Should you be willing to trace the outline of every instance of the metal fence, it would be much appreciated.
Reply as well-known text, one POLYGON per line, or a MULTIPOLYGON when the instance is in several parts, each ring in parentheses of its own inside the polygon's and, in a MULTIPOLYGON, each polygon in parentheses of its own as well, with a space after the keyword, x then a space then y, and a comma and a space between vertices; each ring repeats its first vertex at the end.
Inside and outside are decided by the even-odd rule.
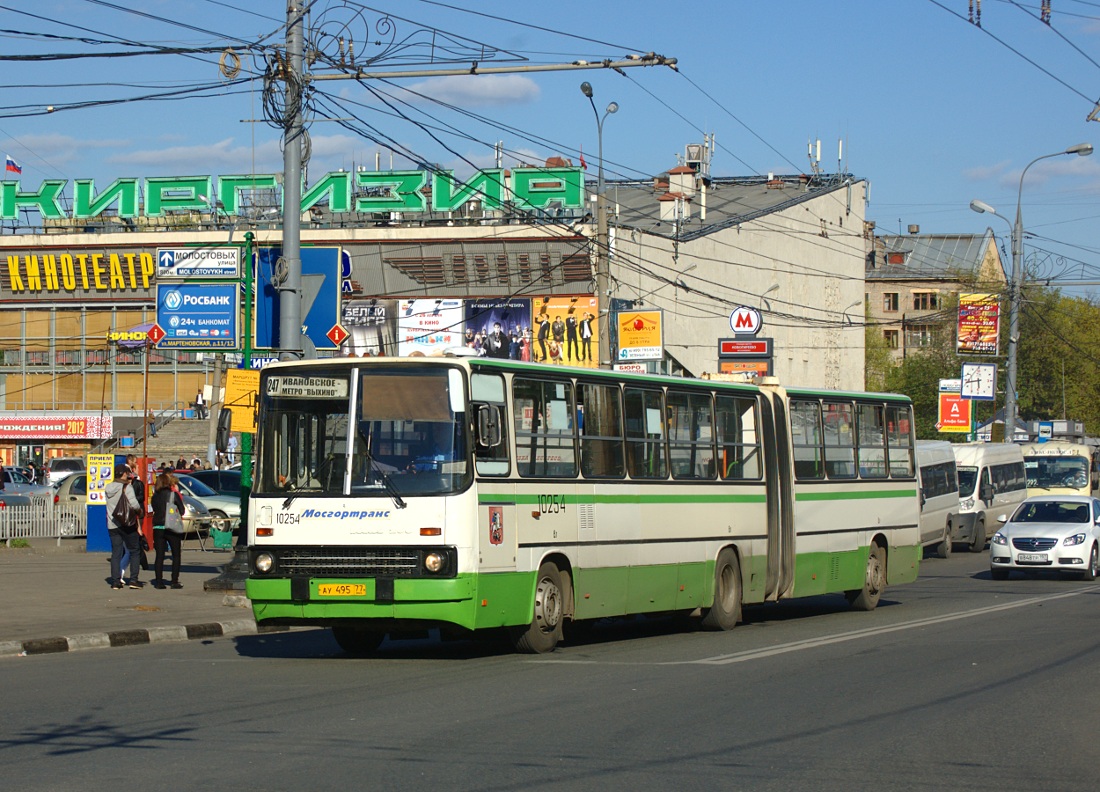
POLYGON ((9 497, 0 502, 0 540, 10 546, 12 538, 53 538, 60 545, 62 539, 84 537, 87 533, 87 507, 82 503, 55 503, 49 496, 9 497))
MULTIPOLYGON (((55 503, 51 497, 39 496, 14 498, 9 496, 0 501, 0 541, 10 546, 13 539, 55 539, 59 547, 63 539, 82 538, 87 537, 87 506, 79 502, 69 502, 55 503)), ((203 518, 185 518, 186 536, 197 536, 204 541, 214 531, 235 532, 240 521, 229 518, 203 518)))

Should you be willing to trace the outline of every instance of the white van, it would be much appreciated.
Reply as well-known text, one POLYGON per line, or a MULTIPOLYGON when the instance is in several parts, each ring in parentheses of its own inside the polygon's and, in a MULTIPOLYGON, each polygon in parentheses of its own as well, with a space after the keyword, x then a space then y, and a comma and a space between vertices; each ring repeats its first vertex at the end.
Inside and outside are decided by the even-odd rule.
POLYGON ((955 531, 955 538, 960 541, 967 541, 972 552, 982 552, 989 538, 998 526, 998 519, 1011 515, 1017 505, 1027 497, 1026 478, 1022 451, 1019 445, 1012 443, 969 443, 952 445, 956 461, 960 495, 960 519, 955 531))
POLYGON ((919 475, 921 502, 920 530, 922 547, 936 545, 936 552, 943 558, 949 558, 961 508, 955 458, 951 443, 944 441, 917 440, 916 455, 919 475))

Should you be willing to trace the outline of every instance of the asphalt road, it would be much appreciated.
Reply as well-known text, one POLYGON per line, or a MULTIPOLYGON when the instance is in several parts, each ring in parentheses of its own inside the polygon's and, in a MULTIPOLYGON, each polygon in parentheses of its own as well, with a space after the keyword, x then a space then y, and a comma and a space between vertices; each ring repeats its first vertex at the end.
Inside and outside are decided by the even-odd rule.
POLYGON ((0 761, 6 789, 298 789, 629 790, 1079 790, 1095 788, 1100 756, 1096 725, 1100 707, 1100 585, 1047 577, 993 582, 987 574, 988 552, 925 560, 918 583, 890 588, 876 612, 852 613, 839 595, 748 609, 747 623, 728 633, 696 632, 671 619, 640 619, 597 627, 590 638, 543 657, 514 655, 503 642, 388 641, 375 659, 348 659, 324 630, 306 630, 185 643, 8 659, 1 663, 0 761))

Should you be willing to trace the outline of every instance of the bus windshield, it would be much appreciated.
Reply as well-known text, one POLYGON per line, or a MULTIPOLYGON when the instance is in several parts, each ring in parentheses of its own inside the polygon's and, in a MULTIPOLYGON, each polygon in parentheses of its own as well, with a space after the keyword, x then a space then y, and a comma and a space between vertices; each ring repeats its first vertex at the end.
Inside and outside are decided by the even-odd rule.
POLYGON ((1028 488, 1077 488, 1086 486, 1089 480, 1087 459, 1079 456, 1025 456, 1025 465, 1028 488))
POLYGON ((977 482, 978 467, 957 466, 957 473, 960 497, 964 498, 973 493, 977 482))
POLYGON ((346 367, 327 376, 323 369, 313 369, 308 377, 270 373, 263 388, 256 494, 356 495, 398 499, 403 495, 443 495, 467 488, 473 480, 465 424, 464 377, 459 369, 399 367, 349 371, 346 367))

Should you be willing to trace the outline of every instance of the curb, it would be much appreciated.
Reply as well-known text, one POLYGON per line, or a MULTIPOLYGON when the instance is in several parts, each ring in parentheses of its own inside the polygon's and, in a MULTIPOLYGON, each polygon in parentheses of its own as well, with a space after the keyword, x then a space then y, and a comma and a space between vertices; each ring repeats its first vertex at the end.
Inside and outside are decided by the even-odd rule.
POLYGON ((258 633, 255 619, 240 619, 180 626, 124 630, 102 633, 83 634, 22 641, 0 641, 0 657, 11 656, 20 656, 150 644, 242 635, 254 635, 258 633))

